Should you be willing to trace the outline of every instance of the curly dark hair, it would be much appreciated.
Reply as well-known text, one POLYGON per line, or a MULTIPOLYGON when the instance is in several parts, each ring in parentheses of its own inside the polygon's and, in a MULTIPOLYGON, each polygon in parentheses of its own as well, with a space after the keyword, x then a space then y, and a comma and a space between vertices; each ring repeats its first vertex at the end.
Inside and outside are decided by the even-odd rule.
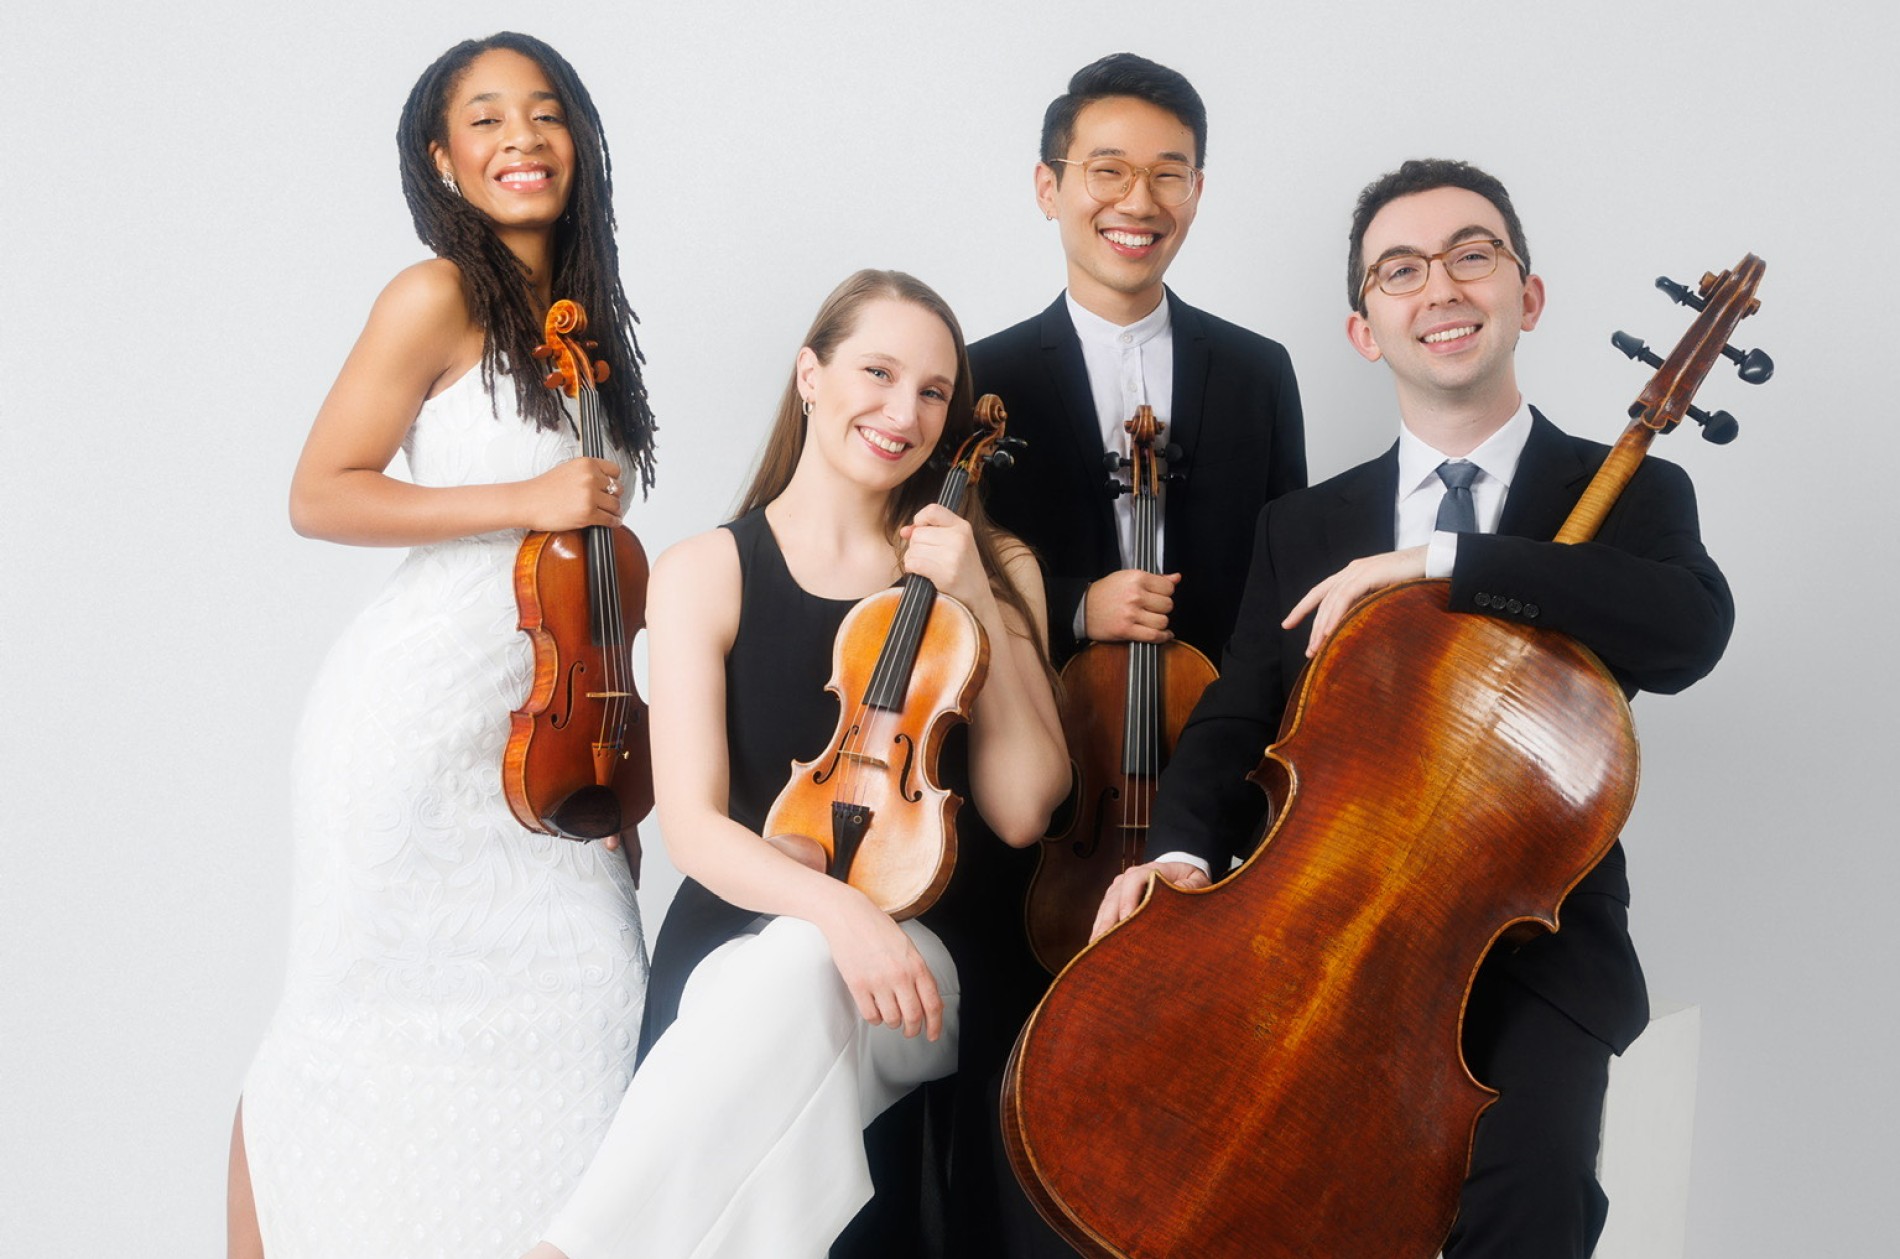
POLYGON ((397 133, 402 185, 418 236, 435 254, 457 265, 472 315, 484 330, 483 381, 493 395, 495 375, 511 373, 520 410, 542 428, 563 428, 568 423, 556 392, 543 386, 531 352, 543 339, 543 317, 525 265, 494 232, 487 218, 443 184, 431 157, 430 145, 447 146, 449 97, 469 65, 484 52, 506 48, 530 58, 541 68, 560 100, 575 147, 576 167, 570 199, 554 230, 553 294, 582 304, 611 375, 597 389, 613 441, 637 468, 643 491, 652 486, 654 422, 641 370, 644 360, 634 331, 638 320, 627 299, 620 279, 612 198, 611 161, 595 104, 571 65, 545 42, 519 33, 501 32, 484 39, 460 42, 436 59, 415 83, 403 107, 397 133))

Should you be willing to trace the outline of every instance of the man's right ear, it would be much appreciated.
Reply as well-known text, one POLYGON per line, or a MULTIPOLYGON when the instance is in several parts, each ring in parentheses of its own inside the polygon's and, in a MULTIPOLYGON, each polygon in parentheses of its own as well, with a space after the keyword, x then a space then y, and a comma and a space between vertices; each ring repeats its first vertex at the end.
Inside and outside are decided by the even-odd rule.
POLYGON ((1357 352, 1368 361, 1375 362, 1382 358, 1382 353, 1368 319, 1355 310, 1348 317, 1345 330, 1349 340, 1357 352))
POLYGON ((1058 183, 1056 174, 1052 167, 1045 162, 1038 162, 1034 174, 1034 185, 1037 204, 1044 214, 1046 220, 1054 220, 1057 216, 1057 205, 1058 183))

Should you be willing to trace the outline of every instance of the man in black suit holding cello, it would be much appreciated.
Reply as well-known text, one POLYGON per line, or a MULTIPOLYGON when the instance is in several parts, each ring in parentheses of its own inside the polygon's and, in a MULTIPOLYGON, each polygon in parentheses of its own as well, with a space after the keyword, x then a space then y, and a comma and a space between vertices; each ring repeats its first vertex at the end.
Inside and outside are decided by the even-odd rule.
MULTIPOLYGON (((1550 542, 1605 455, 1605 447, 1566 436, 1521 399, 1514 372, 1515 341, 1536 326, 1545 298, 1508 193, 1495 178, 1462 162, 1410 161, 1361 193, 1350 236, 1348 337, 1363 357, 1391 367, 1402 422, 1398 443, 1379 458, 1267 506, 1257 524, 1246 592, 1219 679, 1203 696, 1163 777, 1149 838, 1150 852, 1190 852, 1219 872, 1246 849, 1261 817, 1262 795, 1245 777, 1274 738, 1298 669, 1360 596, 1415 577, 1449 577, 1451 609, 1560 630, 1593 649, 1628 691, 1677 692, 1706 674, 1723 654, 1734 614, 1727 584, 1700 542, 1692 487, 1681 469, 1654 458, 1644 461, 1591 543, 1550 542)), ((1627 929, 1628 883, 1620 841, 1561 905, 1562 931, 1494 950, 1479 971, 1466 1010, 1464 1050, 1474 1074, 1502 1094, 1481 1119, 1446 1259, 1589 1256, 1607 1215, 1595 1165, 1609 1056, 1627 1047, 1648 1022, 1647 988, 1627 929)), ((1199 884, 1197 867, 1164 860, 1133 868, 1110 887, 1096 930, 1127 916, 1141 899, 1150 870, 1183 885, 1199 884)))

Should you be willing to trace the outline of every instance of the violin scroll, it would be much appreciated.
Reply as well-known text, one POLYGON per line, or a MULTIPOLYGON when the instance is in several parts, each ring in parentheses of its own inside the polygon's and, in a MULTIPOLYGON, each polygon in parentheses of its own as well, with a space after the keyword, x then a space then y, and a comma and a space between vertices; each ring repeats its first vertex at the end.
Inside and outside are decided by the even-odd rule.
POLYGON ((545 343, 532 350, 533 357, 554 360, 553 369, 543 381, 545 386, 563 393, 570 398, 577 398, 584 382, 589 389, 608 379, 610 369, 605 361, 593 359, 589 352, 597 347, 598 341, 579 339, 587 325, 587 317, 583 308, 573 300, 563 299, 553 303, 544 322, 545 343))

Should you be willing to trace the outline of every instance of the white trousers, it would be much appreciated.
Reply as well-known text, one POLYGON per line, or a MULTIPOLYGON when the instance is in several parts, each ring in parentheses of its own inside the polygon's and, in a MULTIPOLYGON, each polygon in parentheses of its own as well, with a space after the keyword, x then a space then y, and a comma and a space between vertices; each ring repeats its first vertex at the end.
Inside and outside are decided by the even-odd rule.
POLYGON ((913 920, 900 924, 932 971, 944 1002, 943 1033, 937 1042, 864 1021, 836 969, 821 931, 804 920, 781 916, 719 947, 695 969, 683 992, 678 1016, 637 1071, 602 1146, 545 1238, 574 1259, 823 1259, 830 1244, 872 1194, 861 1130, 917 1085, 955 1070, 959 1005, 957 968, 936 934, 913 920))

